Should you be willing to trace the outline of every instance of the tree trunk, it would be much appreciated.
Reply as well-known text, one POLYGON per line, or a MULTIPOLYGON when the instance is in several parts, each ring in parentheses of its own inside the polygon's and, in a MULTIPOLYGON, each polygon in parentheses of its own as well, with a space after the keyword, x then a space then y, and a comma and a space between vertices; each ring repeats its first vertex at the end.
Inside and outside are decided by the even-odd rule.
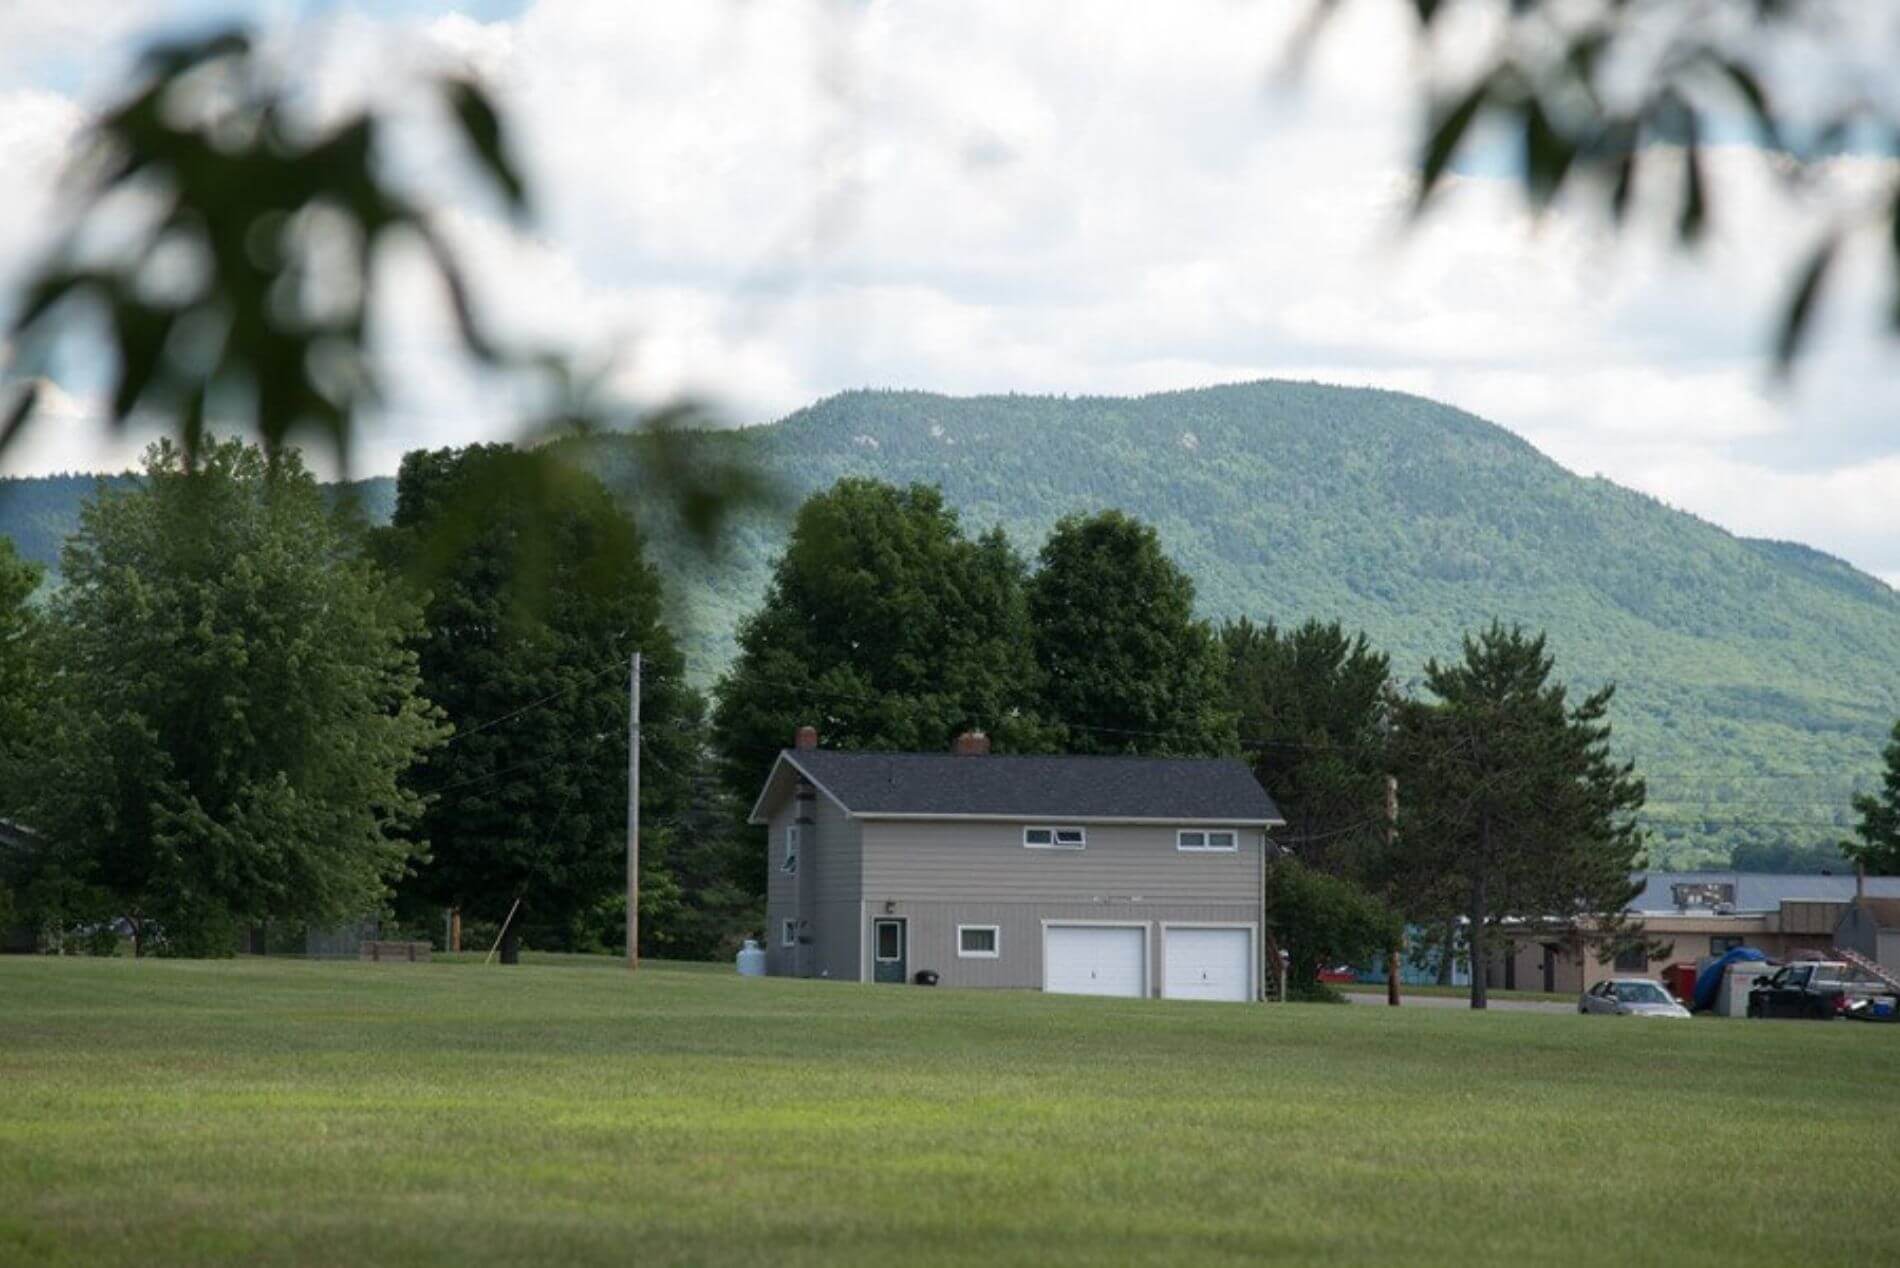
POLYGON ((143 929, 141 920, 135 916, 130 918, 135 960, 142 957, 143 940, 142 935, 143 929))
POLYGON ((1437 984, 1441 986, 1450 986, 1453 980, 1455 967, 1457 923, 1455 920, 1447 920, 1444 932, 1444 940, 1437 969, 1437 984))
MULTIPOLYGON (((1480 1010, 1487 1009, 1488 964, 1486 930, 1487 910, 1487 875, 1481 863, 1472 887, 1471 899, 1469 941, 1472 968, 1471 1007, 1480 1010)), ((1488 823, 1481 831, 1481 837, 1488 837, 1488 823)))

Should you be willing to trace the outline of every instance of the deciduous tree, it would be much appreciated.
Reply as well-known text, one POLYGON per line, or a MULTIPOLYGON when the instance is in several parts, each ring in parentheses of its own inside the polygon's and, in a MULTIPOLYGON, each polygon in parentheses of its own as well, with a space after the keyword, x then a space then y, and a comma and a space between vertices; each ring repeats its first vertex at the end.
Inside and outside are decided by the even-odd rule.
POLYGON ((1118 510, 1061 519, 1043 546, 1028 594, 1043 712, 1062 732, 1064 749, 1078 753, 1140 753, 1194 756, 1236 752, 1237 740, 1220 649, 1208 624, 1194 616, 1194 585, 1188 576, 1163 552, 1154 529, 1118 510))
POLYGON ((1266 890, 1265 920, 1273 946, 1286 952, 1289 996, 1307 998, 1327 995, 1319 980, 1320 970, 1339 964, 1361 964, 1393 944, 1400 930, 1397 916, 1373 896, 1347 880, 1308 868, 1292 858, 1276 863, 1266 890))
POLYGON ((92 908, 62 913, 73 918, 125 917, 143 944, 154 934, 175 954, 229 953, 237 923, 270 918, 327 922, 378 909, 419 846, 411 834, 422 803, 400 778, 444 734, 434 712, 419 695, 415 656, 403 643, 417 628, 418 611, 362 556, 360 527, 328 503, 293 451, 280 451, 273 462, 239 442, 206 440, 192 470, 169 440, 147 451, 143 487, 92 500, 62 557, 63 586, 50 605, 52 661, 45 734, 35 746, 28 820, 46 842, 37 889, 92 908))
POLYGON ((1048 734, 1034 716, 1036 668, 1030 642, 1023 563, 1000 530, 971 541, 937 489, 919 484, 902 489, 867 479, 844 479, 802 506, 761 608, 741 624, 738 658, 718 689, 716 724, 723 769, 731 792, 749 803, 773 758, 803 723, 817 726, 826 742, 840 747, 940 751, 966 726, 986 729, 998 750, 1034 751, 1047 746, 1048 734))

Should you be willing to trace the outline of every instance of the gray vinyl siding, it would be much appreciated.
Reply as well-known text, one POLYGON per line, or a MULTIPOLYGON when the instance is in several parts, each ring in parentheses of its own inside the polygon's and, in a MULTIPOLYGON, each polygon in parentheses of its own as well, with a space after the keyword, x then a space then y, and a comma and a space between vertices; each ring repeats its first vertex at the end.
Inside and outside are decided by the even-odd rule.
MULTIPOLYGON (((939 973, 941 986, 1040 989, 1043 983, 1043 922, 1147 924, 1149 994, 1161 993, 1164 924, 1238 925, 1255 926, 1255 953, 1261 945, 1257 928, 1260 916, 1259 903, 938 902, 892 900, 892 915, 906 918, 908 931, 907 970, 912 975, 923 969, 939 973), (998 958, 961 958, 956 951, 958 925, 985 925, 998 927, 998 958)), ((883 901, 869 904, 865 924, 886 914, 883 901)), ((1259 963, 1253 969, 1255 990, 1262 979, 1259 963)))
POLYGON ((861 819, 863 898, 874 908, 886 900, 953 902, 1126 902, 1194 904, 1257 904, 1264 832, 1258 828, 1238 829, 1239 848, 1234 853, 1192 853, 1177 850, 1175 824, 1086 824, 1086 847, 1078 850, 1028 848, 1023 845, 1024 822, 861 819))
POLYGON ((768 974, 779 976, 799 976, 800 966, 797 951, 781 947, 781 929, 783 918, 799 918, 799 877, 785 875, 781 868, 785 830, 795 816, 795 800, 788 798, 772 814, 767 825, 766 867, 767 873, 767 926, 765 932, 768 974))
POLYGON ((816 823, 812 832, 816 847, 805 893, 811 936, 806 969, 807 976, 856 981, 860 978, 861 852, 861 823, 847 816, 831 799, 821 794, 814 807, 816 823))
POLYGON ((767 973, 780 976, 826 977, 856 980, 860 977, 861 852, 859 823, 845 815, 835 802, 820 794, 812 805, 813 823, 807 825, 800 848, 798 873, 789 876, 782 871, 785 833, 797 814, 798 798, 786 798, 768 822, 767 973), (780 946, 782 920, 789 918, 802 921, 800 945, 789 949, 780 946))

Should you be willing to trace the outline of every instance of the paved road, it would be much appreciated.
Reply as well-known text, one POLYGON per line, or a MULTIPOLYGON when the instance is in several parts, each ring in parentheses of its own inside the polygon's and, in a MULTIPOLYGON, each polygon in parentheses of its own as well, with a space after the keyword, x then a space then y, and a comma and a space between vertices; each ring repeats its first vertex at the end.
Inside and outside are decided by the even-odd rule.
MULTIPOLYGON (((1493 999, 1488 1002, 1489 1011, 1568 1013, 1577 1011, 1574 1003, 1532 1000, 1493 999)), ((1402 1007, 1454 1008, 1470 1011, 1468 998, 1433 995, 1402 995, 1402 1007)), ((1386 1007, 1387 1003, 1385 993, 1346 991, 1347 998, 1354 1004, 1386 1007)))

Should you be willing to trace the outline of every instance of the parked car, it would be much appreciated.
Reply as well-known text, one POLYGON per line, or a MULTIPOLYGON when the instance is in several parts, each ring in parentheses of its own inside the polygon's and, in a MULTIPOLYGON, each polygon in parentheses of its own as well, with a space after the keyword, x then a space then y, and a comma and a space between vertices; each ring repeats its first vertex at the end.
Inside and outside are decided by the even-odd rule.
POLYGON ((1579 997, 1579 1013, 1591 1014, 1684 1018, 1691 1017, 1690 1012, 1670 996, 1660 983, 1647 978, 1616 978, 1597 983, 1579 997))
POLYGON ((1829 1020, 1846 1015, 1856 1002, 1888 996, 1892 993, 1877 984, 1857 981, 1855 971, 1845 963, 1830 961, 1809 961, 1786 965, 1771 976, 1758 980, 1748 995, 1747 1015, 1751 1018, 1787 1018, 1829 1020))

